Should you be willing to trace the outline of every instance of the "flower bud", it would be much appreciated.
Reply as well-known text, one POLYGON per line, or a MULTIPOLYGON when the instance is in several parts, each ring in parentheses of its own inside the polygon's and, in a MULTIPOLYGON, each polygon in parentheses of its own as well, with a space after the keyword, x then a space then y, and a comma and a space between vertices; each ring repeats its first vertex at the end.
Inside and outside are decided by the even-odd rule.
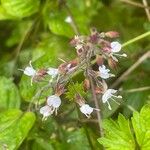
POLYGON ((119 33, 115 31, 108 31, 110 32, 106 32, 105 35, 107 37, 111 38, 115 38, 119 37, 119 33))
POLYGON ((87 91, 89 88, 90 90, 90 81, 87 79, 85 79, 83 83, 84 90, 87 91))
POLYGON ((100 94, 103 93, 103 88, 97 87, 95 87, 95 92, 96 94, 100 94))
POLYGON ((44 76, 47 74, 47 69, 42 68, 44 69, 39 69, 37 72, 37 76, 43 77, 44 76))
POLYGON ((103 65, 104 60, 102 55, 97 55, 96 58, 96 62, 98 66, 103 65))
POLYGON ((108 60, 108 64, 111 69, 116 69, 117 67, 117 62, 115 61, 110 57, 108 60))

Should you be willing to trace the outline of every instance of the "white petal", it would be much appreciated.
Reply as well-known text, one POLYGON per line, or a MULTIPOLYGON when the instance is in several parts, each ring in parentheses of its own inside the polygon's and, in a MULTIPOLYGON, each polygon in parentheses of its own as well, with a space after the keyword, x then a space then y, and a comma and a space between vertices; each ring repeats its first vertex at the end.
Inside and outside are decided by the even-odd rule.
POLYGON ((78 50, 82 48, 84 46, 82 44, 78 44, 75 48, 78 50))
POLYGON ((58 75, 58 69, 54 68, 48 68, 47 74, 51 75, 53 79, 54 78, 58 75))
POLYGON ((88 115, 89 115, 93 112, 93 108, 91 107, 87 104, 83 104, 80 108, 80 110, 83 114, 88 115))
POLYGON ((107 90, 106 90, 102 97, 103 104, 104 103, 105 103, 113 96, 111 95, 117 92, 118 91, 113 89, 109 89, 107 90))
POLYGON ((70 16, 68 16, 67 18, 66 16, 65 22, 70 23, 72 22, 72 20, 70 16))
POLYGON ((40 113, 44 116, 42 117, 47 117, 51 115, 51 108, 50 107, 46 105, 47 106, 44 106, 40 108, 40 113))
POLYGON ((26 67, 24 71, 24 74, 28 76, 34 76, 36 74, 36 70, 35 70, 31 67, 26 67))
POLYGON ((103 65, 101 66, 99 66, 100 77, 104 79, 106 79, 110 77, 110 73, 109 75, 110 70, 109 69, 105 69, 107 68, 103 65))
POLYGON ((47 104, 50 106, 55 107, 53 108, 58 108, 61 104, 61 100, 59 96, 53 95, 51 96, 49 96, 47 100, 47 104))
POLYGON ((111 42, 111 46, 112 52, 115 52, 113 53, 118 52, 120 51, 122 46, 121 45, 119 42, 111 42))

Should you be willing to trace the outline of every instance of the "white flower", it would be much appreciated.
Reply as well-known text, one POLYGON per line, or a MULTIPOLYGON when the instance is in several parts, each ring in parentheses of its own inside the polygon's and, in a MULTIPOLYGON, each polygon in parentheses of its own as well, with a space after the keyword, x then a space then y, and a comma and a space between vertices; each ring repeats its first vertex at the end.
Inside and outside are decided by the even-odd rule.
POLYGON ((48 116, 50 116, 52 114, 52 110, 51 107, 50 107, 47 105, 44 106, 40 108, 40 112, 43 116, 43 120, 46 120, 48 116))
POLYGON ((85 116, 89 118, 91 114, 93 111, 94 110, 100 111, 98 110, 100 109, 96 109, 91 107, 87 104, 83 104, 80 108, 80 110, 83 114, 87 115, 85 116))
POLYGON ((110 99, 117 103, 118 104, 120 104, 113 99, 116 98, 122 98, 122 96, 118 95, 120 96, 116 96, 114 95, 117 91, 118 90, 111 89, 107 89, 104 93, 102 97, 102 101, 103 103, 107 103, 108 104, 108 108, 111 110, 112 109, 109 103, 109 101, 110 99))
POLYGON ((31 66, 27 66, 25 69, 24 71, 23 69, 24 74, 28 76, 31 76, 32 77, 36 75, 36 70, 34 69, 33 68, 30 60, 29 65, 31 66))
POLYGON ((70 23, 72 22, 72 18, 69 16, 67 16, 65 20, 65 22, 70 23))
POLYGON ((36 75, 37 72, 36 71, 32 66, 31 61, 29 62, 29 66, 27 66, 24 70, 22 69, 18 69, 22 71, 23 71, 24 74, 31 77, 31 84, 32 86, 33 79, 36 75))
POLYGON ((103 65, 101 66, 99 66, 100 77, 104 79, 106 79, 110 77, 115 76, 114 74, 108 73, 111 71, 109 69, 105 69, 107 68, 103 65))
POLYGON ((115 53, 120 51, 122 46, 121 45, 119 42, 115 41, 116 42, 111 42, 110 46, 111 44, 111 50, 114 54, 115 53))
POLYGON ((54 68, 50 68, 52 67, 48 68, 47 74, 51 75, 52 78, 55 78, 58 74, 59 73, 58 69, 54 68))
POLYGON ((61 104, 61 100, 59 96, 55 95, 51 95, 53 96, 49 96, 47 99, 47 104, 50 108, 51 106, 52 112, 53 113, 54 111, 56 115, 57 113, 57 111, 61 104))
POLYGON ((118 59, 115 56, 119 56, 119 57, 127 57, 127 55, 124 53, 123 54, 117 54, 117 52, 121 51, 122 45, 119 42, 115 41, 114 42, 111 42, 110 46, 111 46, 111 56, 114 60, 118 62, 118 59), (116 55, 114 56, 114 55, 116 55))

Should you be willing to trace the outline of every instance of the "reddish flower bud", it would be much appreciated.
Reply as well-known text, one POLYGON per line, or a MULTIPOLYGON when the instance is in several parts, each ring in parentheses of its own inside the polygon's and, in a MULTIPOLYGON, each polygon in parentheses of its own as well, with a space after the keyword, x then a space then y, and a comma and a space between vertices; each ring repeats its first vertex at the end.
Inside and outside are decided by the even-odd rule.
POLYGON ((110 53, 111 52, 111 48, 109 47, 102 47, 102 50, 105 52, 110 53))
POLYGON ((60 64, 58 68, 58 69, 61 74, 65 74, 67 72, 67 68, 66 70, 68 63, 62 63, 64 64, 60 64))
POLYGON ((79 106, 83 106, 81 105, 85 104, 85 100, 82 98, 84 97, 82 97, 78 94, 76 94, 75 97, 75 101, 78 105, 79 103, 79 106))
POLYGON ((66 90, 67 89, 65 89, 63 84, 58 84, 60 85, 57 85, 55 90, 55 94, 58 96, 62 95, 66 90))
POLYGON ((111 38, 115 38, 119 37, 119 33, 115 31, 108 31, 110 32, 106 32, 105 35, 107 37, 111 38))
POLYGON ((103 93, 103 88, 97 87, 95 87, 95 92, 96 94, 100 94, 103 93))
POLYGON ((90 81, 87 79, 85 79, 83 83, 84 90, 87 91, 89 88, 90 90, 90 81))
POLYGON ((99 55, 97 55, 96 58, 96 62, 98 66, 102 65, 104 61, 103 56, 99 55))
POLYGON ((108 64, 111 69, 116 69, 117 65, 117 62, 110 57, 108 60, 108 64))
POLYGON ((42 77, 47 74, 47 69, 41 69, 37 71, 37 76, 41 76, 42 77))

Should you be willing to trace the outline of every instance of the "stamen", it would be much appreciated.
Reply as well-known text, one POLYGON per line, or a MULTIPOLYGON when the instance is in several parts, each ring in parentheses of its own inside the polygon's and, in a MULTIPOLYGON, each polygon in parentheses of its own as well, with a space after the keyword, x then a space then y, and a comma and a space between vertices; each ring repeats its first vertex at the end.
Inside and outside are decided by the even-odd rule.
POLYGON ((116 104, 120 105, 120 103, 119 103, 115 100, 112 98, 111 98, 116 104))
POLYGON ((29 64, 33 69, 32 65, 32 61, 30 59, 29 64))
POLYGON ((121 54, 117 54, 113 53, 113 55, 121 57, 127 57, 127 55, 125 53, 121 54))
POLYGON ((100 111, 100 109, 94 108, 92 109, 95 109, 93 110, 100 111))
POLYGON ((18 69, 19 71, 23 71, 24 73, 24 70, 22 69, 18 69))
POLYGON ((122 96, 121 95, 117 96, 111 94, 112 97, 118 98, 122 98, 122 96))
POLYGON ((115 75, 114 74, 110 74, 109 73, 110 77, 115 77, 115 75))
POLYGON ((109 110, 113 110, 112 109, 108 101, 107 102, 109 110))

